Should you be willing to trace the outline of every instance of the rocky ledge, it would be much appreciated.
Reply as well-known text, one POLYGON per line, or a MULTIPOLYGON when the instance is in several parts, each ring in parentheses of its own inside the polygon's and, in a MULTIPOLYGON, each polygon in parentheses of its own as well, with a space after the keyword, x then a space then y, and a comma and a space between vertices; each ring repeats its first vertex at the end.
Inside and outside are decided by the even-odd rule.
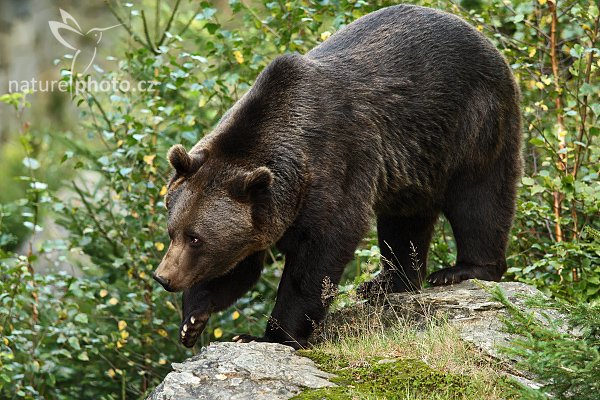
POLYGON ((502 320, 507 315, 504 305, 492 299, 490 292, 494 287, 499 287, 509 301, 521 309, 530 311, 541 320, 548 318, 559 320, 563 317, 554 310, 529 310, 526 304, 526 299, 536 296, 545 296, 533 286, 518 282, 502 282, 466 281, 456 285, 428 288, 419 292, 386 294, 383 299, 356 304, 330 314, 315 335, 312 341, 334 340, 341 336, 356 334, 366 326, 370 329, 397 324, 399 320, 406 322, 418 328, 433 320, 444 320, 457 329, 460 337, 491 356, 499 358, 505 357, 497 350, 508 343, 510 335, 504 332, 502 320))
MULTIPOLYGON (((251 343, 245 344, 218 342, 203 348, 199 354, 181 363, 173 363, 171 372, 149 397, 150 400, 185 399, 289 399, 306 388, 319 388, 335 385, 328 380, 332 375, 319 370, 311 360, 298 355, 289 347, 277 344, 263 343, 251 343)), ((417 293, 388 294, 383 302, 363 302, 330 314, 314 339, 319 340, 334 339, 341 335, 352 334, 355 327, 365 327, 365 323, 391 325, 400 318, 414 323, 416 328, 432 318, 443 318, 456 328, 461 338, 492 357, 502 358, 496 348, 508 343, 509 335, 502 331, 501 318, 507 315, 504 306, 492 299, 488 289, 498 284, 509 300, 524 309, 525 298, 541 294, 538 290, 525 284, 513 282, 494 283, 469 281, 453 286, 430 288, 417 293)), ((512 360, 503 359, 507 362, 507 369, 514 377, 531 386, 536 385, 510 366, 512 360)), ((546 309, 544 318, 562 318, 559 314, 553 315, 554 311, 546 309)))
POLYGON ((181 363, 172 363, 173 370, 147 399, 154 400, 175 400, 200 399, 221 400, 263 399, 268 400, 287 399, 299 393, 305 388, 321 388, 335 385, 327 380, 333 375, 319 370, 310 359, 296 355, 293 349, 284 345, 269 343, 238 343, 216 342, 206 347, 197 355, 181 363))

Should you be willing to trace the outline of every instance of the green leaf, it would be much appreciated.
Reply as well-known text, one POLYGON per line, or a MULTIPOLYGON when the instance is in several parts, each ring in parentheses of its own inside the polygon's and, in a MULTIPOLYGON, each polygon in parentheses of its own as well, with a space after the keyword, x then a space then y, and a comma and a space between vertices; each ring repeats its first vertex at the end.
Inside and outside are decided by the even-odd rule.
POLYGON ((569 185, 573 184, 574 180, 574 177, 571 175, 567 175, 562 177, 561 181, 563 185, 569 185))
POLYGON ((120 168, 119 173, 123 176, 127 176, 131 173, 133 169, 129 167, 122 167, 124 168, 120 168))
POLYGON ((529 140, 530 145, 531 144, 538 147, 544 147, 546 143, 545 142, 543 139, 536 137, 533 138, 529 140))
POLYGON ((587 83, 583 83, 581 87, 580 88, 580 94, 588 96, 595 96, 600 90, 599 88, 591 85, 587 83))
POLYGON ((80 350, 81 348, 78 337, 72 336, 70 338, 69 336, 68 342, 71 347, 76 350, 80 350))
POLYGON ((534 195, 538 194, 539 193, 543 193, 546 189, 540 185, 534 184, 531 189, 531 194, 534 195))
POLYGON ((210 34, 212 35, 218 30, 220 26, 219 24, 211 23, 207 23, 205 26, 205 27, 210 34))
POLYGON ((570 49, 569 53, 572 57, 576 58, 580 58, 581 57, 582 47, 581 45, 577 44, 570 49))
POLYGON ((521 179, 522 183, 527 186, 531 186, 535 184, 535 180, 529 177, 526 176, 521 179))
POLYGON ((74 319, 77 322, 81 322, 79 323, 87 324, 88 322, 88 317, 86 314, 80 313, 76 315, 74 319))
POLYGON ((600 286, 588 286, 586 290, 586 295, 591 297, 592 296, 599 292, 600 292, 600 286))

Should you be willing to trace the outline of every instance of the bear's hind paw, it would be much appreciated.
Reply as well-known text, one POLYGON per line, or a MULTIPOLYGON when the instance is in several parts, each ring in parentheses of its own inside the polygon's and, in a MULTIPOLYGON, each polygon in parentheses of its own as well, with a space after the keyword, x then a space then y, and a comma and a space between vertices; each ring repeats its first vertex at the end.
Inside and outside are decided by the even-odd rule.
POLYGON ((476 279, 488 281, 500 281, 504 270, 494 264, 482 265, 483 266, 459 264, 458 265, 441 269, 430 274, 427 280, 433 286, 440 286, 456 284, 469 279, 476 279))

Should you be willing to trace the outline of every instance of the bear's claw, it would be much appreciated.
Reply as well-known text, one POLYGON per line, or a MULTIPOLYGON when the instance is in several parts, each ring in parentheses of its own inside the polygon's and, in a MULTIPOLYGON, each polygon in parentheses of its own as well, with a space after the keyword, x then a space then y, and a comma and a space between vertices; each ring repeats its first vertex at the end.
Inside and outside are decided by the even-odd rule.
POLYGON ((470 266, 456 265, 458 266, 444 268, 434 272, 428 277, 428 282, 433 286, 439 286, 456 284, 468 279, 477 278, 481 278, 478 273, 477 267, 470 266))
POLYGON ((233 341, 237 343, 247 343, 257 341, 261 341, 261 339, 262 338, 247 334, 241 334, 233 337, 232 340, 233 341))

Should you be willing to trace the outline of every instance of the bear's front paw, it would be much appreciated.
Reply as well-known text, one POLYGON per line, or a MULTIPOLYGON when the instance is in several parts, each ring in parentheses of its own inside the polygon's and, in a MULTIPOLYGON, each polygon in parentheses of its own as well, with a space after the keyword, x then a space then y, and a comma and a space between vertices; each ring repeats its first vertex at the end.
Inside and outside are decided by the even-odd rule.
POLYGON ((247 343, 256 341, 258 342, 263 341, 267 341, 263 339, 265 338, 255 336, 248 334, 239 334, 241 335, 234 336, 231 340, 237 343, 247 343))
POLYGON ((269 336, 268 333, 264 336, 259 337, 248 334, 243 334, 232 337, 232 341, 238 343, 263 342, 273 343, 277 343, 289 346, 296 350, 302 349, 306 349, 310 347, 307 340, 298 341, 293 339, 287 335, 285 335, 285 338, 269 336))
POLYGON ((206 312, 202 311, 194 311, 188 315, 188 316, 183 322, 180 328, 180 341, 184 346, 189 348, 193 347, 196 342, 198 338, 205 328, 209 318, 210 314, 206 312))

